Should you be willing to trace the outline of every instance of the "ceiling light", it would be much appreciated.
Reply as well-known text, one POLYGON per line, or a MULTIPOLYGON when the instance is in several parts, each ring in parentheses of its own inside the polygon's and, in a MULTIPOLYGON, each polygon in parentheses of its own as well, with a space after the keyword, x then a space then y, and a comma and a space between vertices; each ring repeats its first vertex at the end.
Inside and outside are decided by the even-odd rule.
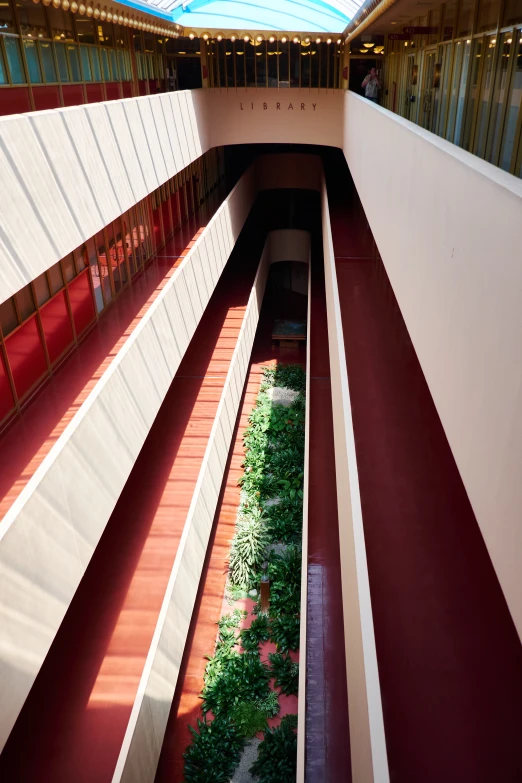
POLYGON ((202 37, 203 39, 203 40, 207 41, 209 38, 209 34, 205 33, 204 33, 202 37))
POLYGON ((327 44, 331 44, 332 41, 331 38, 328 38, 326 41, 327 44))
POLYGON ((216 37, 217 41, 221 42, 223 37, 221 34, 218 34, 216 37))
POLYGON ((257 35, 257 40, 260 44, 263 40, 263 36, 259 35, 258 37, 257 35))
POLYGON ((512 38, 508 38, 510 39, 507 39, 506 43, 509 44, 513 43, 512 42, 512 38))
POLYGON ((305 43, 309 44, 310 42, 310 38, 308 37, 305 38, 305 43))
POLYGON ((243 40, 246 42, 248 42, 250 40, 248 35, 245 35, 243 40))
POLYGON ((262 56, 263 53, 261 52, 256 52, 256 56, 262 56))
POLYGON ((368 49, 373 47, 375 44, 372 42, 368 43, 363 43, 363 46, 368 49))
POLYGON ((338 45, 342 44, 341 43, 341 39, 338 39, 337 42, 338 45))
POLYGON ((230 38, 231 42, 235 42, 236 38, 235 34, 234 36, 233 34, 230 38))
POLYGON ((321 42, 321 38, 319 37, 317 38, 316 39, 316 44, 320 44, 321 42))
POLYGON ((285 36, 284 35, 281 39, 281 41, 283 44, 287 42, 287 37, 285 36))
POLYGON ((391 24, 394 25, 398 23, 396 21, 392 21, 391 24))
POLYGON ((296 35, 293 39, 293 43, 296 44, 300 43, 299 42, 299 39, 296 35))
POLYGON ((275 40, 274 36, 270 36, 269 41, 270 43, 274 43, 275 41, 275 40))
POLYGON ((190 40, 194 40, 195 36, 195 35, 192 31, 188 36, 190 40))

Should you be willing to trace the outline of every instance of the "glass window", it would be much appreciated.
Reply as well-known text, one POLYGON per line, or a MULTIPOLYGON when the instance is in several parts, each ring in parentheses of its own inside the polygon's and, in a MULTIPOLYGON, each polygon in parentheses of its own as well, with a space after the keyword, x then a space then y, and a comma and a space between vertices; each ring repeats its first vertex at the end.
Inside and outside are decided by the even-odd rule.
POLYGON ((518 116, 522 105, 522 34, 519 33, 520 36, 516 44, 517 48, 516 62, 511 85, 503 136, 502 146, 499 164, 502 169, 509 171, 511 166, 511 161, 515 140, 518 116))
MULTIPOLYGON (((492 105, 487 145, 486 158, 489 162, 496 163, 498 156, 498 148, 502 127, 503 110, 506 98, 508 67, 511 61, 510 56, 512 45, 513 34, 510 32, 503 34, 501 41, 500 58, 500 62, 497 64, 495 86, 492 105)), ((513 52, 515 48, 513 44, 513 52)))
POLYGON ((18 326, 18 320, 13 296, 0 305, 0 326, 4 337, 6 336, 18 326))
POLYGON ((112 73, 112 79, 116 81, 120 80, 118 69, 117 54, 115 49, 111 49, 109 53, 110 54, 110 58, 112 73))
POLYGON ((31 35, 36 38, 40 34, 46 37, 50 36, 47 25, 47 19, 44 6, 40 3, 36 4, 31 0, 16 0, 16 6, 22 35, 31 35))
POLYGON ((268 87, 278 87, 278 68, 277 43, 276 41, 272 42, 267 42, 267 59, 268 81, 268 87))
POLYGON ((96 305, 98 313, 102 311, 104 307, 104 301, 102 291, 101 279, 95 244, 94 239, 92 238, 87 241, 87 253, 89 260, 90 271, 93 287, 96 305))
POLYGON ((290 45, 290 87, 299 87, 300 71, 300 44, 296 44, 292 42, 290 45))
POLYGON ((73 252, 73 254, 77 272, 80 273, 86 266, 86 256, 87 252, 85 246, 77 247, 73 252))
POLYGON ((471 75, 470 92, 466 111, 464 127, 464 136, 462 140, 462 145, 466 150, 470 150, 473 125, 474 114, 478 91, 478 85, 480 70, 481 57, 483 50, 483 43, 481 39, 475 41, 473 45, 473 51, 471 59, 471 75))
POLYGON ((68 45, 67 50, 69 63, 71 76, 73 82, 81 82, 82 80, 80 69, 79 59, 78 52, 78 48, 73 45, 68 45))
MULTIPOLYGON (((471 33, 473 24, 473 17, 475 2, 475 0, 461 0, 458 16, 457 33, 457 37, 468 35, 471 33)), ((498 0, 493 0, 493 2, 498 2, 498 0)))
POLYGON ((458 89, 460 84, 460 74, 462 63, 465 44, 459 41, 455 45, 455 55, 451 87, 449 109, 447 126, 445 136, 446 139, 453 140, 454 126, 457 108, 458 89))
POLYGON ((243 41, 236 41, 234 44, 235 50, 236 72, 236 85, 242 87, 245 83, 245 62, 244 51, 245 45, 243 41))
POLYGON ((111 81, 111 78, 109 62, 109 55, 107 49, 101 49, 100 52, 101 62, 104 81, 108 82, 111 81))
POLYGON ((7 84, 8 82, 7 71, 4 64, 2 50, 0 46, 0 84, 7 84))
POLYGON ((80 53, 83 75, 85 81, 92 81, 92 77, 90 61, 89 56, 89 47, 82 45, 80 48, 80 53))
POLYGON ((27 285, 16 294, 16 301, 18 306, 18 310, 22 321, 26 320, 35 310, 35 306, 30 285, 27 285))
POLYGON ((98 260, 101 278, 104 297, 105 301, 108 302, 112 299, 112 293, 106 247, 105 242, 104 231, 99 231, 95 238, 98 254, 98 260))
POLYGON ((98 49, 95 47, 90 47, 89 54, 90 52, 91 67, 94 81, 102 81, 101 73, 99 53, 98 49))
POLYGON ((76 276, 76 273, 74 261, 73 254, 68 254, 62 261, 62 265, 65 278, 68 283, 76 276))
POLYGON ((59 291, 64 286, 61 268, 59 261, 49 269, 48 272, 50 283, 51 291, 53 295, 59 291))
POLYGON ((289 44, 280 42, 280 45, 278 57, 279 71, 279 87, 289 87, 289 44))
POLYGON ((46 274, 43 273, 33 281, 34 291, 38 305, 40 306, 44 304, 51 296, 46 274))
POLYGON ((15 27, 14 20, 13 9, 11 5, 7 0, 3 0, 0 4, 0 28, 3 33, 13 33, 17 32, 15 27))
POLYGON ((464 50, 462 68, 458 93, 455 128, 453 139, 453 143, 460 145, 461 141, 463 122, 465 101, 471 49, 471 42, 469 39, 464 45, 464 50))
POLYGON ((101 44, 105 46, 115 46, 114 32, 112 23, 100 21, 97 24, 98 38, 101 44))
POLYGON ((5 37, 4 42, 6 53, 8 66, 12 84, 22 84, 26 82, 22 61, 19 40, 15 38, 5 37))
POLYGON ((522 5, 519 0, 506 0, 504 8, 503 22, 503 26, 513 25, 522 22, 522 5))
POLYGON ((248 86, 255 87, 255 47, 250 43, 245 43, 245 56, 246 60, 245 64, 246 70, 246 85, 248 86))
POLYGON ((36 44, 32 41, 24 40, 23 44, 25 52, 28 70, 30 82, 33 83, 42 83, 42 77, 36 44))
POLYGON ((443 40, 447 41, 452 39, 455 31, 456 22, 457 6, 456 0, 452 0, 444 5, 443 18, 443 40))
POLYGON ((491 32, 497 28, 497 21, 500 8, 500 4, 498 0, 480 0, 479 4, 478 25, 478 30, 481 32, 491 32))
POLYGON ((56 82, 57 78, 56 69, 53 55, 52 44, 49 42, 40 42, 39 46, 45 81, 48 83, 56 82))
POLYGON ((474 145, 473 150, 474 153, 482 156, 488 127, 488 110, 493 78, 493 67, 496 39, 493 35, 486 39, 484 70, 482 76, 481 91, 474 145))
POLYGON ((256 49, 256 82, 258 87, 267 87, 267 57, 266 42, 262 42, 256 49))
POLYGON ((58 69, 59 75, 61 82, 69 82, 69 74, 67 62, 66 45, 62 43, 55 43, 55 49, 58 65, 58 69))
POLYGON ((62 40, 63 42, 74 41, 75 37, 73 27, 73 15, 69 12, 67 12, 62 9, 57 9, 50 5, 49 4, 47 11, 51 28, 52 37, 56 40, 62 40))
POLYGON ((124 54, 122 50, 117 50, 116 49, 119 63, 119 71, 121 75, 121 79, 124 80, 128 80, 127 73, 126 75, 125 67, 124 54))
POLYGON ((92 18, 76 15, 75 20, 78 39, 80 43, 91 44, 97 43, 96 37, 95 22, 92 18))

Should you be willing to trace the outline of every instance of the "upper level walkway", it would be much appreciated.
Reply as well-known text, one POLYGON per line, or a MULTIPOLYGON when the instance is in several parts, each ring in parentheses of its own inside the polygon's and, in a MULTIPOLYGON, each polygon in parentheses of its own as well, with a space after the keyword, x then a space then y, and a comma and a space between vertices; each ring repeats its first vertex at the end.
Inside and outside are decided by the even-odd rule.
POLYGON ((217 190, 210 197, 167 243, 144 270, 101 317, 77 348, 35 396, 30 403, 0 437, 0 451, 3 456, 0 474, 0 521, 7 512, 72 419, 143 316, 158 296, 221 203, 217 190))

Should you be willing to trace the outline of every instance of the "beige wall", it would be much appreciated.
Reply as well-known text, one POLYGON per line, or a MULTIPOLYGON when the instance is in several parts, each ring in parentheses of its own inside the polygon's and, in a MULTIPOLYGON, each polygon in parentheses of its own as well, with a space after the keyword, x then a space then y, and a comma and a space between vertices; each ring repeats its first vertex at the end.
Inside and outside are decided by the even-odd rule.
POLYGON ((380 688, 377 662, 358 477, 346 360, 326 186, 322 186, 322 221, 329 350, 332 392, 332 407, 334 423, 334 435, 344 626, 352 775, 353 783, 388 783, 389 779, 380 688))
POLYGON ((352 93, 345 94, 344 151, 376 241, 505 596, 520 636, 522 632, 522 483, 519 472, 522 464, 522 365, 519 359, 522 330, 522 271, 520 243, 522 220, 522 181, 352 93))
MULTIPOLYGON (((212 147, 234 143, 272 141, 342 145, 342 120, 343 92, 289 89, 284 91, 262 90, 242 92, 213 90, 183 91, 0 118, 0 179, 3 196, 0 218, 0 303, 6 299, 212 147), (277 95, 285 95, 277 111, 277 95), (239 107, 247 101, 254 110, 239 107)), ((315 162, 313 172, 301 171, 305 182, 312 172, 318 180, 318 166, 315 162)))

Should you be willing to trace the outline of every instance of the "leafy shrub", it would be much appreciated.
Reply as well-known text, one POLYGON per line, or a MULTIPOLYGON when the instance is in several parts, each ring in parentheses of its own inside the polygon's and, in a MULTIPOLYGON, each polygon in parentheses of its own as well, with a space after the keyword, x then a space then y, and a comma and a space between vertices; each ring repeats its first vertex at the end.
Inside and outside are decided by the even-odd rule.
POLYGON ((249 628, 242 629, 240 636, 241 638, 241 644, 244 650, 257 650, 260 643, 268 641, 270 637, 269 621, 267 615, 261 615, 253 620, 249 628))
POLYGON ((274 366, 263 367, 263 380, 262 389, 272 386, 277 386, 289 388, 298 391, 304 392, 306 387, 306 373, 300 365, 293 365, 279 364, 274 366))
POLYGON ((298 650, 300 638, 299 619, 291 615, 282 615, 271 622, 271 640, 277 645, 277 650, 285 653, 291 650, 298 650))
POLYGON ((245 610, 234 609, 231 613, 221 616, 217 624, 220 631, 226 628, 237 628, 240 622, 247 614, 245 610))
POLYGON ((280 653, 269 653, 270 667, 274 677, 276 686, 281 688, 281 692, 289 696, 298 694, 299 667, 298 663, 295 663, 288 654, 284 655, 280 653))
POLYGON ((210 678, 205 675, 205 683, 202 695, 204 700, 202 708, 205 713, 210 710, 216 715, 229 714, 234 707, 243 702, 253 701, 266 698, 269 692, 270 671, 261 661, 258 653, 248 651, 242 654, 236 653, 222 660, 220 671, 212 672, 213 676, 210 678))
POLYGON ((259 776, 259 783, 283 783, 290 780, 295 780, 297 753, 297 738, 296 734, 297 722, 297 715, 287 715, 281 721, 281 725, 274 729, 265 731, 264 739, 259 746, 258 757, 255 763, 251 766, 250 771, 253 775, 259 776))
POLYGON ((240 734, 245 738, 250 738, 260 731, 264 731, 267 727, 267 716, 265 711, 257 706, 257 702, 244 702, 235 706, 231 711, 230 716, 237 728, 240 734))
POLYGON ((197 726, 199 733, 193 727, 189 726, 192 737, 192 743, 183 755, 185 761, 184 776, 185 783, 228 783, 239 761, 245 740, 229 717, 216 717, 212 722, 197 720, 197 726))
POLYGON ((302 533, 302 518, 303 514, 302 505, 302 501, 299 497, 292 500, 284 498, 279 504, 270 507, 266 510, 265 514, 267 521, 267 527, 272 541, 281 541, 284 543, 293 543, 301 541, 302 533))
POLYGON ((229 564, 231 581, 236 585, 247 589, 256 581, 256 577, 264 558, 266 547, 269 542, 269 534, 263 517, 260 513, 253 515, 242 515, 237 522, 236 531, 232 544, 229 564))
POLYGON ((270 581, 270 616, 276 617, 282 614, 296 614, 300 611, 301 591, 301 548, 296 545, 289 545, 282 554, 271 553, 268 570, 270 581))
POLYGON ((276 691, 269 690, 268 694, 265 698, 256 700, 255 703, 258 708, 264 712, 267 718, 274 718, 278 713, 280 708, 278 694, 276 691))

